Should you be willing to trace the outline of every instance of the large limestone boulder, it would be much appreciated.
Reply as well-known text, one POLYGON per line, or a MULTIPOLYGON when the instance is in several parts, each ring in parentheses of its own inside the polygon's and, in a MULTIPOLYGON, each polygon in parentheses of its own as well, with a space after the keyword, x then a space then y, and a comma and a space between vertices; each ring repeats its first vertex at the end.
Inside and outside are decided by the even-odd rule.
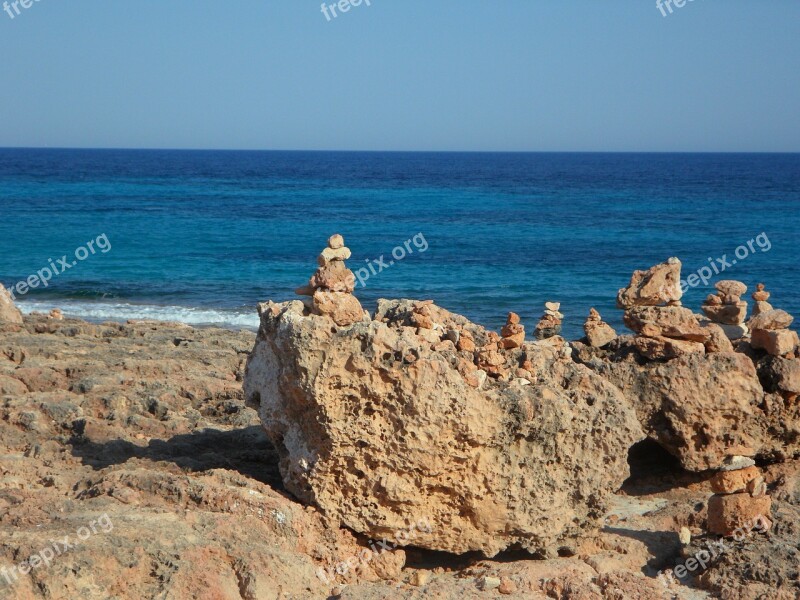
POLYGON ((20 325, 23 323, 23 318, 21 313, 14 304, 14 303, 9 292, 0 283, 0 324, 5 323, 20 325))
POLYGON ((601 522, 608 498, 628 476, 627 450, 645 436, 630 405, 617 388, 569 358, 569 350, 560 338, 506 349, 481 328, 434 305, 382 300, 375 318, 340 328, 327 316, 310 314, 300 302, 260 305, 261 327, 245 372, 246 400, 258 408, 264 429, 279 451, 281 474, 288 490, 304 502, 316 505, 334 522, 375 539, 393 536, 423 518, 430 524, 429 532, 416 532, 414 546, 457 553, 479 550, 490 557, 515 544, 532 551, 553 553, 601 522), (475 345, 504 362, 490 375, 476 367, 475 345), (425 328, 418 324, 421 311, 425 311, 425 328))

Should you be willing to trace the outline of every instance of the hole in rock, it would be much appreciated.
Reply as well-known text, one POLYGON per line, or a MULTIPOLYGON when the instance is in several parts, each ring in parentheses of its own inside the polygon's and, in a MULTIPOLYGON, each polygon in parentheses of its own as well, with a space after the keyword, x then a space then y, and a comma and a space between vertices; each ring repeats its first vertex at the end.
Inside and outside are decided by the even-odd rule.
POLYGON ((685 471, 682 467, 679 459, 671 454, 655 441, 651 439, 646 439, 635 444, 629 449, 628 460, 630 471, 630 476, 624 483, 622 488, 624 492, 630 495, 643 495, 667 490, 694 480, 702 479, 701 475, 685 471))
POLYGON ((460 571, 486 559, 480 552, 473 552, 459 555, 447 552, 430 550, 408 546, 404 548, 406 555, 406 566, 411 568, 418 569, 432 570, 438 567, 453 571, 460 571))

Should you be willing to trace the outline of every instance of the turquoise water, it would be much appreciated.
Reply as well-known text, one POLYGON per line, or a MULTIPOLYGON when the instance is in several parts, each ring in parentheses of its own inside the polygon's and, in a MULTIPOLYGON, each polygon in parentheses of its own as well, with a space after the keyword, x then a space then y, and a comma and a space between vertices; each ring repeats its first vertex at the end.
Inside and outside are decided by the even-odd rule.
POLYGON ((11 288, 66 255, 71 266, 48 282, 17 296, 21 307, 28 311, 60 307, 69 314, 94 319, 147 317, 251 327, 257 324, 254 303, 268 299, 285 300, 314 273, 316 256, 332 232, 342 233, 354 254, 348 266, 370 276, 355 292, 369 309, 379 297, 429 298, 486 325, 499 328, 510 309, 520 313, 531 331, 547 300, 562 301, 566 335, 578 338, 588 309, 594 305, 612 325, 623 328, 613 300, 634 269, 647 267, 674 255, 683 259, 685 276, 725 257, 726 271, 688 290, 684 303, 696 309, 717 278, 740 279, 752 287, 765 281, 775 304, 800 316, 800 274, 797 257, 800 220, 800 155, 358 153, 26 150, 0 149, 0 282, 11 288), (398 246, 405 251, 398 261, 390 255, 398 246), (74 256, 78 248, 87 248, 83 261, 74 256))

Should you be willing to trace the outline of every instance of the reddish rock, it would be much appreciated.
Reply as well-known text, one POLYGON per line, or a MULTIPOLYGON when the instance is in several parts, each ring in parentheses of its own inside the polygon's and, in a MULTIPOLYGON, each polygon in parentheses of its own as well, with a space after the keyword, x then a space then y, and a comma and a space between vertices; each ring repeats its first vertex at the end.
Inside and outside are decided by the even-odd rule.
POLYGON ((722 296, 727 296, 739 298, 746 293, 747 287, 744 283, 733 280, 722 280, 715 283, 715 288, 719 291, 722 296))
POLYGON ((635 271, 628 286, 619 290, 617 297, 617 307, 623 309, 627 309, 637 306, 657 306, 672 301, 679 301, 682 296, 680 285, 681 262, 676 258, 670 258, 664 263, 656 265, 645 271, 639 270, 635 271))
POLYGON ((705 347, 702 343, 668 338, 664 337, 650 337, 636 336, 633 341, 634 347, 644 356, 652 360, 668 360, 692 354, 705 354, 705 347))
POLYGON ((609 325, 602 321, 601 315, 592 307, 583 328, 588 342, 593 347, 599 348, 607 345, 617 337, 616 331, 609 325))
POLYGON ((525 331, 524 327, 520 322, 519 315, 512 312, 508 315, 506 325, 502 328, 501 333, 503 338, 500 342, 502 348, 507 349, 519 348, 524 344, 525 338, 525 331))
POLYGON ((792 323, 794 319, 790 314, 783 310, 774 310, 763 312, 750 320, 749 327, 754 330, 758 329, 763 330, 779 330, 788 328, 792 323))
POLYGON ((762 282, 757 285, 756 291, 751 296, 754 301, 759 302, 764 302, 766 303, 769 299, 771 294, 765 290, 765 286, 762 282))
POLYGON ((724 536, 746 536, 749 528, 756 528, 767 521, 771 514, 772 499, 768 496, 753 497, 748 493, 738 493, 726 495, 714 495, 709 499, 708 508, 708 530, 714 534, 724 536))
POLYGON ((311 278, 309 282, 310 288, 317 289, 322 288, 327 290, 350 293, 354 291, 356 282, 355 277, 352 271, 346 267, 345 263, 341 261, 334 261, 323 267, 320 267, 311 278))
POLYGON ((753 348, 765 350, 769 354, 773 356, 782 356, 791 353, 800 343, 797 332, 787 329, 775 331, 758 329, 754 329, 751 334, 751 338, 750 343, 753 348))
POLYGON ((457 349, 461 352, 473 353, 476 349, 476 345, 473 336, 468 330, 464 329, 460 330, 456 344, 457 349))
POLYGON ((313 297, 313 301, 315 309, 318 314, 330 317, 338 326, 349 326, 364 319, 364 310, 356 297, 348 293, 317 290, 313 297))
POLYGON ((740 301, 734 304, 723 304, 719 305, 703 304, 701 308, 707 317, 716 323, 731 325, 737 325, 745 322, 747 314, 747 302, 740 301))
POLYGON ((697 342, 706 342, 710 336, 710 332, 701 326, 697 318, 690 309, 681 307, 660 307, 646 306, 644 307, 635 307, 626 311, 623 318, 625 325, 635 332, 651 337, 666 337, 697 342))
POLYGON ((754 317, 766 312, 774 310, 774 307, 769 303, 765 301, 756 301, 753 306, 752 315, 754 317))
POLYGON ((718 494, 729 494, 746 491, 749 483, 753 480, 760 476, 760 469, 754 465, 748 468, 731 471, 720 471, 715 474, 710 481, 712 491, 718 494))
POLYGON ((710 322, 704 322, 702 325, 709 335, 708 339, 705 343, 706 353, 718 353, 733 352, 734 348, 724 329, 718 324, 710 322))
POLYGON ((505 595, 514 595, 517 591, 517 586, 512 580, 507 577, 501 577, 500 580, 500 584, 497 589, 500 594, 505 595))

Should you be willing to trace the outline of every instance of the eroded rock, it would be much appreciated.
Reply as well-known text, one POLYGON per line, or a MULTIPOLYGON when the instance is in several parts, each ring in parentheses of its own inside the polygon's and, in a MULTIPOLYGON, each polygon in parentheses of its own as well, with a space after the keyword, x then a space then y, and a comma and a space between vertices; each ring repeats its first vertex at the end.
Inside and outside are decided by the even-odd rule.
POLYGON ((430 533, 416 537, 415 546, 458 553, 477 550, 491 556, 515 543, 530 550, 553 549, 597 525, 608 495, 622 483, 627 473, 627 448, 644 435, 632 410, 616 387, 565 357, 563 342, 550 340, 510 350, 499 348, 500 337, 432 304, 428 309, 431 320, 441 326, 441 336, 459 329, 458 345, 471 338, 493 355, 492 366, 509 371, 524 365, 533 375, 534 385, 487 379, 477 388, 464 377, 476 373, 463 366, 476 358, 469 351, 458 352, 448 338, 447 351, 418 335, 413 319, 415 303, 408 301, 382 301, 374 320, 357 323, 346 329, 332 330, 328 320, 306 312, 300 302, 264 306, 261 310, 261 329, 245 375, 245 397, 258 407, 264 428, 279 452, 281 471, 286 487, 302 501, 315 505, 336 522, 377 539, 423 517, 432 524, 430 533))
POLYGON ((656 265, 645 271, 641 270, 635 271, 628 286, 619 290, 617 301, 618 308, 627 309, 637 306, 656 306, 672 302, 680 301, 682 294, 680 287, 680 281, 681 263, 679 259, 672 257, 664 263, 656 265))

